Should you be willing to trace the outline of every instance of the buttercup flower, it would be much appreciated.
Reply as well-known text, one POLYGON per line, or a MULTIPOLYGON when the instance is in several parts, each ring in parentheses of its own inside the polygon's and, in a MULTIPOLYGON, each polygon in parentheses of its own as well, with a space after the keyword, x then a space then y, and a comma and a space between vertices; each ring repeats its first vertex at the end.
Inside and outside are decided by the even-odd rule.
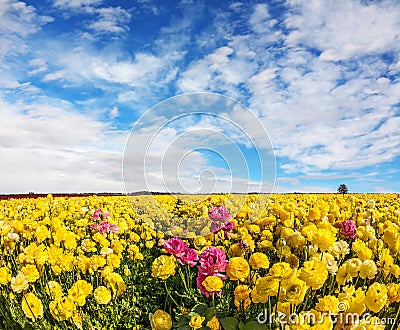
POLYGON ((230 279, 231 280, 238 280, 245 279, 249 274, 250 268, 248 262, 242 257, 234 257, 229 260, 228 265, 226 269, 226 273, 230 279))
POLYGON ((223 207, 214 207, 213 209, 208 212, 209 218, 214 221, 219 221, 223 222, 231 218, 231 216, 228 209, 227 209, 223 207))
POLYGON ((111 293, 107 288, 103 286, 100 286, 96 288, 93 293, 95 301, 99 304, 107 304, 110 302, 111 298, 111 293))
POLYGON ((153 261, 152 268, 152 275, 153 277, 157 277, 164 280, 171 276, 175 275, 176 264, 176 260, 174 256, 171 256, 161 255, 153 261))
POLYGON ((24 313, 26 317, 32 319, 34 322, 35 320, 43 317, 43 306, 41 300, 38 298, 32 293, 27 293, 23 296, 21 305, 24 313))
POLYGON ((197 315, 192 316, 191 321, 190 319, 189 326, 193 329, 198 329, 202 327, 202 323, 204 322, 205 318, 197 314, 197 315))
POLYGON ((216 295, 220 295, 224 284, 220 277, 216 276, 209 276, 205 278, 202 283, 203 286, 208 292, 218 294, 216 295))
POLYGON ((254 269, 268 269, 269 267, 269 261, 268 257, 264 253, 258 252, 251 254, 249 261, 250 266, 254 269))
POLYGON ((170 330, 172 327, 172 320, 170 315, 166 312, 162 310, 158 309, 154 314, 149 313, 149 318, 152 330, 170 330))
POLYGON ((341 225, 340 233, 345 237, 348 238, 355 238, 357 235, 357 228, 355 223, 351 220, 344 220, 341 225))

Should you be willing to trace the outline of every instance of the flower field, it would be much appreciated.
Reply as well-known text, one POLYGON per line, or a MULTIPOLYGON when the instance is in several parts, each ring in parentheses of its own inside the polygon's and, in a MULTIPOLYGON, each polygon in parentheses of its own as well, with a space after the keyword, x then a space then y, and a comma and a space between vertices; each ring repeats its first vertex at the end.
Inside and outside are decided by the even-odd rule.
POLYGON ((204 196, 122 196, 48 197, 0 200, 1 259, 0 270, 0 329, 145 329, 166 330, 173 329, 250 330, 273 329, 400 329, 400 196, 393 194, 344 194, 228 195, 204 196))

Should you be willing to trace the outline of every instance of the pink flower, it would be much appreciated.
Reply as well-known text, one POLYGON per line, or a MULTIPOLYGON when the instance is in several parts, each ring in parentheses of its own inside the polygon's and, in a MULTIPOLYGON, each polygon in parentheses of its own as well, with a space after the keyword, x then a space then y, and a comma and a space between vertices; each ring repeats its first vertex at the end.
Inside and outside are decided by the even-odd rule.
POLYGON ((214 221, 225 221, 231 218, 231 216, 228 209, 227 209, 223 207, 214 207, 213 209, 208 212, 209 218, 214 221))
POLYGON ((187 245, 182 239, 178 238, 171 238, 164 242, 163 246, 165 250, 175 256, 180 256, 183 251, 189 247, 187 245))
MULTIPOLYGON (((225 272, 226 267, 228 263, 225 253, 222 249, 214 247, 215 246, 210 246, 201 253, 199 257, 199 273, 202 273, 206 275, 216 275, 220 272, 225 272)), ((224 275, 221 276, 224 277, 224 275)))
POLYGON ((187 264, 191 267, 193 267, 195 265, 196 265, 198 257, 196 252, 194 249, 190 248, 187 248, 179 255, 178 259, 179 263, 183 264, 187 264))
POLYGON ((93 224, 89 227, 93 230, 96 230, 101 233, 118 233, 119 229, 119 227, 115 224, 110 224, 112 223, 105 221, 103 221, 99 224, 93 224))
POLYGON ((221 227, 221 225, 215 221, 214 220, 211 224, 210 229, 210 231, 214 234, 218 233, 220 231, 221 227))
POLYGON ((93 211, 92 215, 92 219, 97 220, 101 217, 102 213, 102 209, 97 209, 93 211))
POLYGON ((355 238, 357 235, 357 231, 356 224, 351 220, 344 220, 341 225, 341 228, 340 232, 344 237, 349 238, 355 238))
POLYGON ((231 222, 227 222, 222 226, 222 230, 226 232, 233 230, 234 226, 234 222, 229 221, 231 222))

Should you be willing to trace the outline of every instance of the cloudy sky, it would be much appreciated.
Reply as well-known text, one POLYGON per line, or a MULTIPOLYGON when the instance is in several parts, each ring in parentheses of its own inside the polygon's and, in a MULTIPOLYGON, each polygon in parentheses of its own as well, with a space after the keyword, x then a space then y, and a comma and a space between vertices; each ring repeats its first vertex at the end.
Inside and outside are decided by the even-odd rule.
MULTIPOLYGON (((163 174, 173 190, 183 187, 188 191, 198 191, 192 187, 200 178, 204 181, 228 182, 229 177, 256 185, 260 179, 260 166, 254 162, 254 150, 263 157, 272 149, 276 157, 276 192, 334 192, 339 184, 345 183, 351 192, 400 192, 400 1, 345 0, 203 1, 156 1, 48 0, 26 1, 0 0, 0 193, 124 191, 123 171, 124 151, 129 150, 124 167, 132 180, 143 178, 142 169, 156 184, 163 174), (177 95, 209 91, 230 99, 225 108, 208 115, 181 116, 193 106, 189 101, 182 110, 163 112, 159 105, 177 95), (149 132, 154 135, 145 158, 133 146, 148 140, 149 132), (234 147, 243 156, 241 162, 226 163, 224 152, 230 155, 234 147), (243 136, 256 143, 245 150, 243 136), (264 139, 259 128, 261 123, 269 138, 264 139), (243 160, 249 173, 242 172, 243 160)), ((130 182, 127 190, 146 188, 130 182)), ((266 167, 275 169, 275 164, 268 158, 266 167)))

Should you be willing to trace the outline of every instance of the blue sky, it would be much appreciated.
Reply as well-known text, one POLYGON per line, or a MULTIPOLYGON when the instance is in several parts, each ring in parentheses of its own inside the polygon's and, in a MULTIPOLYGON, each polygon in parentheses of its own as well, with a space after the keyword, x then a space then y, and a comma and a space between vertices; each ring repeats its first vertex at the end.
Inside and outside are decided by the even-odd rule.
MULTIPOLYGON (((235 134, 226 123, 227 117, 235 122, 256 141, 256 151, 266 156, 271 148, 276 156, 276 192, 333 192, 344 182, 351 192, 400 192, 400 5, 399 1, 316 0, 258 1, 151 1, 54 0, 24 1, 0 0, 0 135, 0 193, 124 191, 122 168, 125 146, 132 128, 139 142, 145 132, 135 129, 135 122, 150 109, 155 113, 160 102, 185 93, 212 92, 234 100, 254 115, 238 115, 231 106, 217 112, 225 118, 215 122, 205 117, 200 126, 228 137, 235 134), (258 125, 264 126, 271 143, 264 144, 258 125)), ((216 146, 220 138, 205 140, 194 134, 191 144, 174 141, 185 132, 183 122, 177 121, 162 132, 158 144, 153 143, 145 174, 156 179, 160 172, 159 163, 172 170, 176 156, 182 157, 179 180, 190 188, 202 174, 206 183, 208 176, 223 180, 233 173, 238 182, 247 180, 241 164, 232 159, 228 167, 215 152, 230 155, 235 145, 244 150, 245 141, 230 139, 230 147, 216 146), (214 146, 214 150, 196 149, 196 140, 200 148, 214 146), (160 158, 166 151, 171 152, 167 158, 160 158)), ((250 149, 244 155, 252 184, 260 178, 260 166, 254 165, 255 151, 250 149)), ((143 177, 143 157, 133 157, 130 162, 133 183, 143 177)), ((166 178, 173 190, 179 190, 171 171, 166 178)), ((146 188, 137 183, 133 188, 146 188)), ((273 165, 268 157, 268 169, 273 165)), ((218 186, 222 191, 230 186, 218 186)))

